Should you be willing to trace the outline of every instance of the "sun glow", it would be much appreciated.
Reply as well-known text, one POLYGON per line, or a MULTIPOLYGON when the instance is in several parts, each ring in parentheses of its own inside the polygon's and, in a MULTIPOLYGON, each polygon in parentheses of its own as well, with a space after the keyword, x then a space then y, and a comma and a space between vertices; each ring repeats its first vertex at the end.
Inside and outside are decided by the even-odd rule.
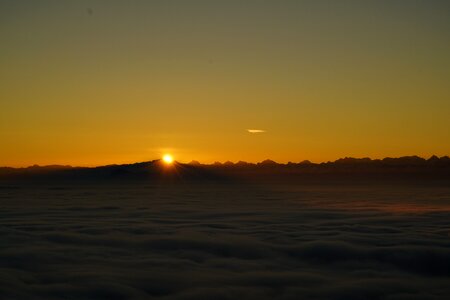
POLYGON ((165 154, 162 158, 164 162, 164 163, 168 164, 172 164, 174 161, 173 157, 169 154, 165 154))

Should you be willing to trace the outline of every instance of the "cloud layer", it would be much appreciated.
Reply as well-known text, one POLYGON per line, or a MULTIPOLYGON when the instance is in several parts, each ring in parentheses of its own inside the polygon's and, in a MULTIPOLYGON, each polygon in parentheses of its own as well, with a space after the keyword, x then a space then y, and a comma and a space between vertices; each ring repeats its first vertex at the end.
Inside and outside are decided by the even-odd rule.
POLYGON ((2 204, 0 234, 0 298, 8 299, 277 299, 447 299, 450 292, 450 212, 438 209, 441 202, 449 202, 450 189, 445 187, 339 186, 254 187, 235 185, 177 185, 168 186, 117 185, 113 186, 1 186, 0 193, 2 204), (399 207, 403 205, 418 205, 423 202, 432 203, 435 208, 422 211, 391 209, 393 202, 399 207))

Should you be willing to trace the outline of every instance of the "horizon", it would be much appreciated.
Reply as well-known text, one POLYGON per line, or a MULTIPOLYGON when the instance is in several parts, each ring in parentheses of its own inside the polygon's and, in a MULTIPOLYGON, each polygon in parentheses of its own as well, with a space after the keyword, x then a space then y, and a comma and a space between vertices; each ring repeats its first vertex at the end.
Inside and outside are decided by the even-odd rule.
MULTIPOLYGON (((232 160, 208 162, 204 162, 194 159, 187 161, 181 161, 173 157, 173 163, 188 164, 194 163, 198 163, 201 165, 210 166, 215 164, 219 164, 223 165, 227 163, 231 163, 235 165, 240 163, 244 163, 256 165, 263 163, 266 161, 271 161, 277 164, 283 165, 294 164, 299 164, 307 162, 313 164, 321 164, 334 163, 340 160, 350 159, 361 160, 369 159, 371 161, 382 161, 388 159, 417 158, 425 161, 429 161, 433 158, 444 159, 444 160, 450 158, 449 155, 438 156, 433 154, 433 155, 426 157, 421 156, 417 155, 407 155, 395 157, 388 157, 374 158, 366 156, 360 157, 345 156, 334 160, 322 161, 314 161, 307 159, 302 160, 298 161, 293 161, 281 162, 268 158, 264 159, 260 161, 255 161, 251 162, 242 160, 232 160)), ((85 168, 92 168, 115 165, 127 165, 139 163, 143 163, 159 161, 164 161, 164 155, 162 157, 148 160, 150 159, 140 161, 117 163, 108 163, 100 165, 82 165, 60 164, 55 163, 45 164, 34 164, 22 166, 14 166, 0 165, 0 168, 22 168, 39 167, 60 166, 76 168, 78 167, 85 168)))

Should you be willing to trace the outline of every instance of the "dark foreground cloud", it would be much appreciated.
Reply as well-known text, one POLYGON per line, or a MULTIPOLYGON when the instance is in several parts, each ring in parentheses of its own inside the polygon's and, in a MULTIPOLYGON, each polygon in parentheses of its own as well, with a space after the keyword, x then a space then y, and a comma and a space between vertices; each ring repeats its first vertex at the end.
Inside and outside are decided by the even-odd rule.
POLYGON ((450 198, 450 189, 443 187, 421 188, 384 186, 354 187, 316 186, 263 188, 233 185, 199 186, 177 184, 165 187, 148 185, 84 186, 19 186, 13 189, 1 189, 0 258, 0 298, 8 299, 310 299, 448 299, 450 292, 450 212, 439 208, 439 203, 446 204, 450 198), (434 209, 410 212, 397 209, 413 205, 430 208, 431 202, 434 209), (393 203, 397 205, 394 211, 387 210, 393 203))

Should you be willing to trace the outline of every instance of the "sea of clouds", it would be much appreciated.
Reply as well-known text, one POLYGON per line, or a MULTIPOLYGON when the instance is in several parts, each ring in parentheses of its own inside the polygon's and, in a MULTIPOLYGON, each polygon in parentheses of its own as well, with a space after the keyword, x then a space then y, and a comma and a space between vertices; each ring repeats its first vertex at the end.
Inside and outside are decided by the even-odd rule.
POLYGON ((149 184, 44 184, 24 185, 0 184, 0 298, 7 299, 312 299, 450 299, 450 188, 442 185, 337 185, 327 184, 272 186, 225 184, 188 184, 176 183, 156 186, 149 184))

